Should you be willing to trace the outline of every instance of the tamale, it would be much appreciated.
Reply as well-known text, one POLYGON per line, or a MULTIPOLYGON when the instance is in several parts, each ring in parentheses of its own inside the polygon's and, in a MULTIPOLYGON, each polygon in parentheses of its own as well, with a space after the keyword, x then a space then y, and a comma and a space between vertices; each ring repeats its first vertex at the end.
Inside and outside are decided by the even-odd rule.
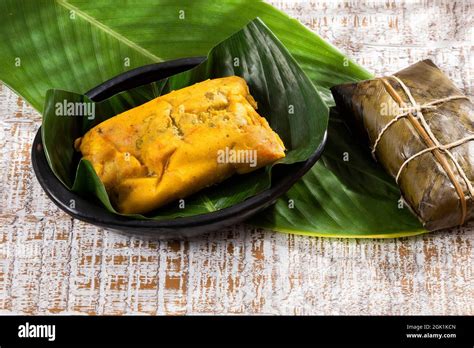
POLYGON ((122 213, 146 213, 173 201, 190 195, 204 188, 221 182, 235 173, 244 174, 265 166, 285 156, 283 141, 270 127, 267 121, 256 112, 257 106, 244 79, 234 76, 204 81, 159 97, 98 124, 75 142, 76 149, 82 153, 84 159, 89 160, 103 183, 115 207, 122 213))
POLYGON ((403 199, 411 210, 429 231, 461 225, 474 217, 473 190, 474 168, 474 105, 432 61, 424 60, 413 65, 390 76, 336 86, 331 89, 337 105, 365 134, 373 156, 398 183, 403 199))

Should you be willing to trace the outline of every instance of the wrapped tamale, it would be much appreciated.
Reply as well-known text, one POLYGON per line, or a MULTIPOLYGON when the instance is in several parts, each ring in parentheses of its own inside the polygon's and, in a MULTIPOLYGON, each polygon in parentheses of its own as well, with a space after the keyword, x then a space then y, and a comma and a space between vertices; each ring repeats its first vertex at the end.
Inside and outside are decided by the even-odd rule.
POLYGON ((331 89, 337 105, 348 118, 365 134, 373 156, 398 183, 403 199, 411 210, 429 231, 451 227, 463 224, 474 217, 473 191, 474 169, 474 105, 432 61, 424 60, 390 76, 336 86, 331 89))
POLYGON ((257 104, 250 94, 245 80, 236 76, 204 81, 159 97, 98 124, 75 142, 76 149, 82 153, 84 159, 89 160, 103 183, 115 207, 121 213, 145 213, 178 199, 183 198, 204 188, 221 182, 235 173, 244 174, 265 166, 285 156, 285 149, 281 139, 270 127, 266 119, 256 112, 257 104))

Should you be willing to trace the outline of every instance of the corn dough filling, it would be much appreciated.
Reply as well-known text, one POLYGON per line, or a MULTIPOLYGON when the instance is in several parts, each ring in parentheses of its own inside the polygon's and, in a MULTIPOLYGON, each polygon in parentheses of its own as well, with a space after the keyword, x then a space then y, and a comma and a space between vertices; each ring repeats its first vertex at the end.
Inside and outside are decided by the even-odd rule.
POLYGON ((188 196, 204 188, 221 182, 236 173, 241 174, 247 173, 269 164, 285 156, 283 142, 270 127, 267 121, 256 112, 257 104, 250 94, 246 81, 239 77, 231 76, 201 82, 159 97, 100 123, 75 141, 76 150, 80 151, 85 159, 89 160, 103 183, 116 209, 122 213, 145 213, 171 202, 188 196))

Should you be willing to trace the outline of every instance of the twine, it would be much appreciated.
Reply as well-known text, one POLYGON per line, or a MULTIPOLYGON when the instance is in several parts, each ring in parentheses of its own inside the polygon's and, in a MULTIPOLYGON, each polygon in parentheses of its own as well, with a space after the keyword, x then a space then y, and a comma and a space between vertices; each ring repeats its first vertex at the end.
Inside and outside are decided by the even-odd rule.
MULTIPOLYGON (((410 90, 400 78, 394 76, 389 77, 395 79, 402 88, 410 101, 411 106, 406 106, 394 89, 393 91, 403 106, 399 109, 403 112, 397 115, 382 128, 377 137, 372 148, 372 155, 375 159, 375 153, 378 145, 382 137, 389 128, 400 119, 407 117, 413 117, 421 123, 422 127, 420 129, 425 131, 431 141, 435 145, 422 150, 406 159, 401 165, 395 178, 397 183, 403 170, 412 160, 425 153, 437 150, 444 152, 451 159, 467 187, 472 199, 474 196, 474 189, 466 174, 450 150, 452 148, 463 144, 474 139, 474 135, 469 136, 448 144, 441 144, 432 132, 423 115, 422 110, 431 109, 436 109, 438 104, 458 99, 470 99, 462 95, 456 95, 438 99, 424 104, 418 104, 412 95, 410 90)), ((462 211, 460 225, 464 223, 466 216, 466 205, 464 193, 455 179, 448 165, 445 169, 453 183, 460 198, 462 211)), ((387 82, 382 79, 386 87, 390 87, 387 82)))
MULTIPOLYGON (((434 105, 446 102, 451 100, 462 99, 469 99, 468 97, 460 95, 455 95, 457 96, 452 96, 435 100, 428 103, 422 104, 421 105, 417 104, 411 106, 399 108, 403 112, 397 115, 391 120, 382 128, 375 141, 371 152, 374 157, 378 145, 382 137, 388 129, 391 126, 400 119, 405 117, 411 114, 416 117, 419 114, 417 113, 422 111, 422 109, 434 109, 438 108, 434 105)), ((402 83, 396 76, 392 76, 397 79, 402 83)))

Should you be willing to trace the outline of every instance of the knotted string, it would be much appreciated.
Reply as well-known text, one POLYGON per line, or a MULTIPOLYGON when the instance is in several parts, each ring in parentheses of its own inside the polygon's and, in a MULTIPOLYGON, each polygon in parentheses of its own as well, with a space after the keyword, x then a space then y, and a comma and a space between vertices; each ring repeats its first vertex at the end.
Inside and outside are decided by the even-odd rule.
MULTIPOLYGON (((416 118, 421 124, 423 129, 427 134, 434 145, 422 150, 406 159, 399 168, 396 178, 397 183, 402 172, 408 163, 422 154, 436 150, 442 151, 449 156, 465 183, 472 199, 474 196, 474 189, 471 183, 463 169, 449 150, 454 147, 461 145, 469 141, 474 140, 474 135, 463 138, 448 144, 440 144, 430 128, 423 115, 422 110, 431 109, 436 109, 438 104, 457 99, 470 99, 462 95, 456 95, 439 99, 423 104, 418 104, 411 93, 409 89, 402 80, 395 76, 389 76, 397 81, 402 88, 412 104, 411 106, 407 106, 395 91, 393 90, 403 107, 399 109, 403 112, 397 115, 382 128, 377 137, 372 148, 372 155, 375 159, 375 153, 378 145, 382 137, 391 126, 399 120, 408 116, 416 118)), ((455 179, 448 167, 445 170, 452 181, 461 200, 461 218, 460 225, 464 223, 466 216, 466 205, 464 193, 455 179)), ((390 87, 386 81, 382 79, 386 87, 390 87)))
MULTIPOLYGON (((382 137, 388 129, 391 126, 400 119, 405 117, 411 114, 416 117, 423 109, 434 109, 438 108, 434 105, 446 102, 451 100, 462 99, 470 99, 465 96, 460 95, 452 96, 435 100, 428 103, 422 104, 417 104, 409 106, 398 108, 403 112, 397 115, 384 126, 379 133, 373 145, 371 153, 375 158, 375 153, 378 145, 382 137)), ((397 77, 393 76, 394 78, 398 79, 397 77)))

